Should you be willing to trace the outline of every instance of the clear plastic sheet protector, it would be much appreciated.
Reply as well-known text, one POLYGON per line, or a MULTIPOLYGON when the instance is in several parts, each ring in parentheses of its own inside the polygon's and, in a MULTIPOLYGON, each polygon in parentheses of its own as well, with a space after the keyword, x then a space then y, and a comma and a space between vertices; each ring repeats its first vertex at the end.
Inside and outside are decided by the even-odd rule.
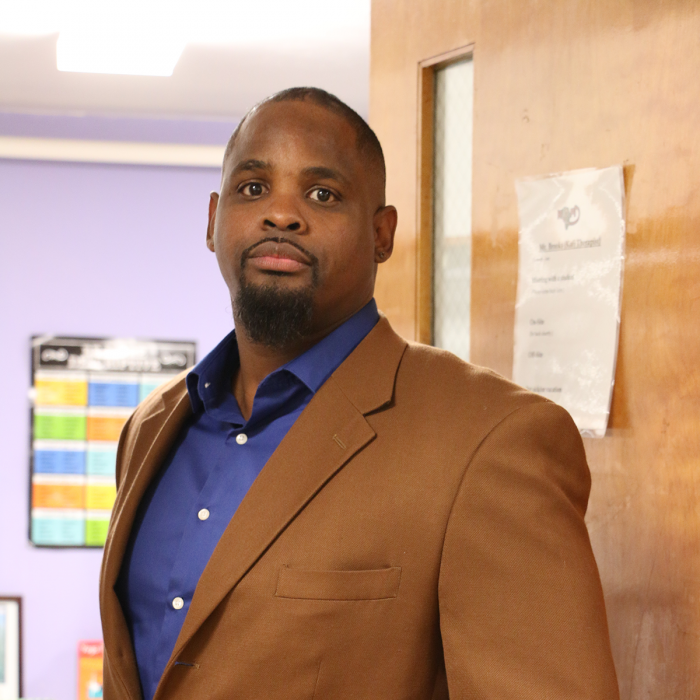
POLYGON ((614 379, 618 340, 625 238, 623 166, 615 166, 599 169, 592 168, 516 181, 519 216, 519 268, 515 320, 513 381, 567 408, 584 437, 603 437, 607 429, 614 379))

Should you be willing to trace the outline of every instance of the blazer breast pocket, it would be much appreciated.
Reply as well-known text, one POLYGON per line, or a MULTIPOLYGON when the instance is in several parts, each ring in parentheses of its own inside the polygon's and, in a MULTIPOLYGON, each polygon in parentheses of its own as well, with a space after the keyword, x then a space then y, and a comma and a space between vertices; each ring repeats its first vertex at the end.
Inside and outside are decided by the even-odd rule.
POLYGON ((371 570, 342 570, 338 571, 320 570, 306 570, 283 567, 280 572, 275 596, 283 598, 315 600, 342 601, 377 600, 397 598, 401 576, 401 567, 394 567, 371 570))

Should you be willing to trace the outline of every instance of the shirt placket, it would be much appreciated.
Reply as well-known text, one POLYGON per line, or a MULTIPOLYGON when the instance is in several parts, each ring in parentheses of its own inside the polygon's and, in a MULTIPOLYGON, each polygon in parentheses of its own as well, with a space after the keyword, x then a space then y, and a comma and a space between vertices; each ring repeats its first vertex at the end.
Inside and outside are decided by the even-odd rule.
MULTIPOLYGON (((217 461, 189 514, 169 580, 163 627, 161 634, 162 639, 177 637, 191 603, 198 580, 191 572, 203 571, 220 538, 234 514, 242 498, 257 474, 248 454, 255 444, 248 438, 247 425, 232 427, 228 430, 219 453, 217 461)), ((164 666, 168 659, 160 657, 159 662, 164 666)))

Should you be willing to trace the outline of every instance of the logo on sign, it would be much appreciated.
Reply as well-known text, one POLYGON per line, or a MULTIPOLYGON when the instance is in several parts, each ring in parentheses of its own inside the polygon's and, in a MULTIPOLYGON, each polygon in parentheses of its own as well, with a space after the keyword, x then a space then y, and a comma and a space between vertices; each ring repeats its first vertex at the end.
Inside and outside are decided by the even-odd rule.
POLYGON ((100 641, 85 641, 83 642, 79 642, 79 653, 84 656, 88 656, 92 657, 97 656, 101 656, 103 653, 103 643, 100 641))
POLYGON ((67 348, 44 348, 41 353, 41 360, 45 362, 67 362, 69 355, 67 348))
POLYGON ((173 352, 168 352, 162 354, 160 359, 162 364, 168 366, 186 367, 187 363, 187 357, 183 353, 173 352))
POLYGON ((569 226, 575 225, 579 221, 580 217, 580 210, 577 205, 571 208, 567 207, 560 208, 557 213, 557 217, 563 221, 565 225, 565 229, 568 230, 569 226))

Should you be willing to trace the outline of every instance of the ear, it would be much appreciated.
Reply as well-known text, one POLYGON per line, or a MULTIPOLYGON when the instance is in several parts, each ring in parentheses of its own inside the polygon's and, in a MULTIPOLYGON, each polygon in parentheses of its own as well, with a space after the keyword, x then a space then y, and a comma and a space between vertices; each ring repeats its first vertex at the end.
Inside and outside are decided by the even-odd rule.
POLYGON ((381 263, 387 261, 391 255, 393 250, 394 238, 397 225, 397 209, 390 205, 379 208, 374 216, 374 226, 375 262, 381 263))
POLYGON ((210 195, 208 217, 208 221, 206 237, 206 244, 210 251, 215 252, 214 241, 214 231, 216 218, 216 214, 219 198, 219 194, 216 192, 211 192, 210 195))

